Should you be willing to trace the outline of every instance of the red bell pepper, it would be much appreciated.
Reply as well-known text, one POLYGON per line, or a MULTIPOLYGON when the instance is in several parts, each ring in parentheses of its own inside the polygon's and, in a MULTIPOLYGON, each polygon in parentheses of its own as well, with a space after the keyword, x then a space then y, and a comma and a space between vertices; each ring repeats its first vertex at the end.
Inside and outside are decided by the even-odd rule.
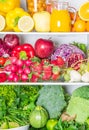
POLYGON ((35 51, 31 44, 26 43, 15 47, 12 52, 11 55, 12 57, 16 57, 22 59, 31 58, 35 56, 35 51))

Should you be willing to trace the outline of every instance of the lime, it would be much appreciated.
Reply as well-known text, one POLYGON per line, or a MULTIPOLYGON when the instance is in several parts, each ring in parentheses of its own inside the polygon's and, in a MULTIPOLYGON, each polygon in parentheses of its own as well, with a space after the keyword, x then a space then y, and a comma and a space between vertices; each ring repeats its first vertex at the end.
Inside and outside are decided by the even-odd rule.
POLYGON ((33 30, 34 26, 34 22, 31 16, 24 16, 20 18, 18 22, 18 27, 20 31, 25 32, 29 32, 33 30))
POLYGON ((54 119, 50 119, 50 121, 49 119, 46 125, 47 129, 48 130, 54 130, 54 126, 56 125, 58 121, 54 119))

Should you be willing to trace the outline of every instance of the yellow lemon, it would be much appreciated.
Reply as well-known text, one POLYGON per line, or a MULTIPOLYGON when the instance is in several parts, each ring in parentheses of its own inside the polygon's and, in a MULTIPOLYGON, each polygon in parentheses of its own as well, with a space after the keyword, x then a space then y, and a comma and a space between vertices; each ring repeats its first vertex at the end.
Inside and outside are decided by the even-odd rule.
POLYGON ((34 26, 34 22, 31 16, 24 16, 20 18, 18 22, 18 27, 20 31, 25 32, 29 32, 33 30, 34 26))
POLYGON ((2 31, 5 27, 6 24, 5 19, 1 14, 0 17, 0 31, 2 31))

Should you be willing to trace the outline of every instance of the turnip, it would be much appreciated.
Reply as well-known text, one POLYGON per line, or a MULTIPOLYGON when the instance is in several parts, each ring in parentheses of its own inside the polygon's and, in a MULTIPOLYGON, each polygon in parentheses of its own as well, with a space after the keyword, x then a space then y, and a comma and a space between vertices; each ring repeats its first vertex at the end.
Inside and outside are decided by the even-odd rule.
POLYGON ((83 74, 82 77, 82 81, 85 82, 89 82, 89 72, 87 72, 83 74))
POLYGON ((79 72, 75 70, 71 70, 70 73, 70 82, 80 82, 81 80, 81 74, 79 72))

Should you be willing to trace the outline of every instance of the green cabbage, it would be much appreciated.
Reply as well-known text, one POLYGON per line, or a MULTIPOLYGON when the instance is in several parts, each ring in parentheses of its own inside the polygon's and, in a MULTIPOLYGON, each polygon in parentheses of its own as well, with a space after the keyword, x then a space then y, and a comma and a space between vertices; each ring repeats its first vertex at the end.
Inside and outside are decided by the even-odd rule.
POLYGON ((67 109, 67 113, 72 116, 72 115, 76 115, 76 119, 75 120, 80 123, 82 123, 86 122, 87 118, 88 120, 89 114, 89 86, 84 86, 82 87, 81 87, 75 90, 73 93, 68 105, 67 109))

